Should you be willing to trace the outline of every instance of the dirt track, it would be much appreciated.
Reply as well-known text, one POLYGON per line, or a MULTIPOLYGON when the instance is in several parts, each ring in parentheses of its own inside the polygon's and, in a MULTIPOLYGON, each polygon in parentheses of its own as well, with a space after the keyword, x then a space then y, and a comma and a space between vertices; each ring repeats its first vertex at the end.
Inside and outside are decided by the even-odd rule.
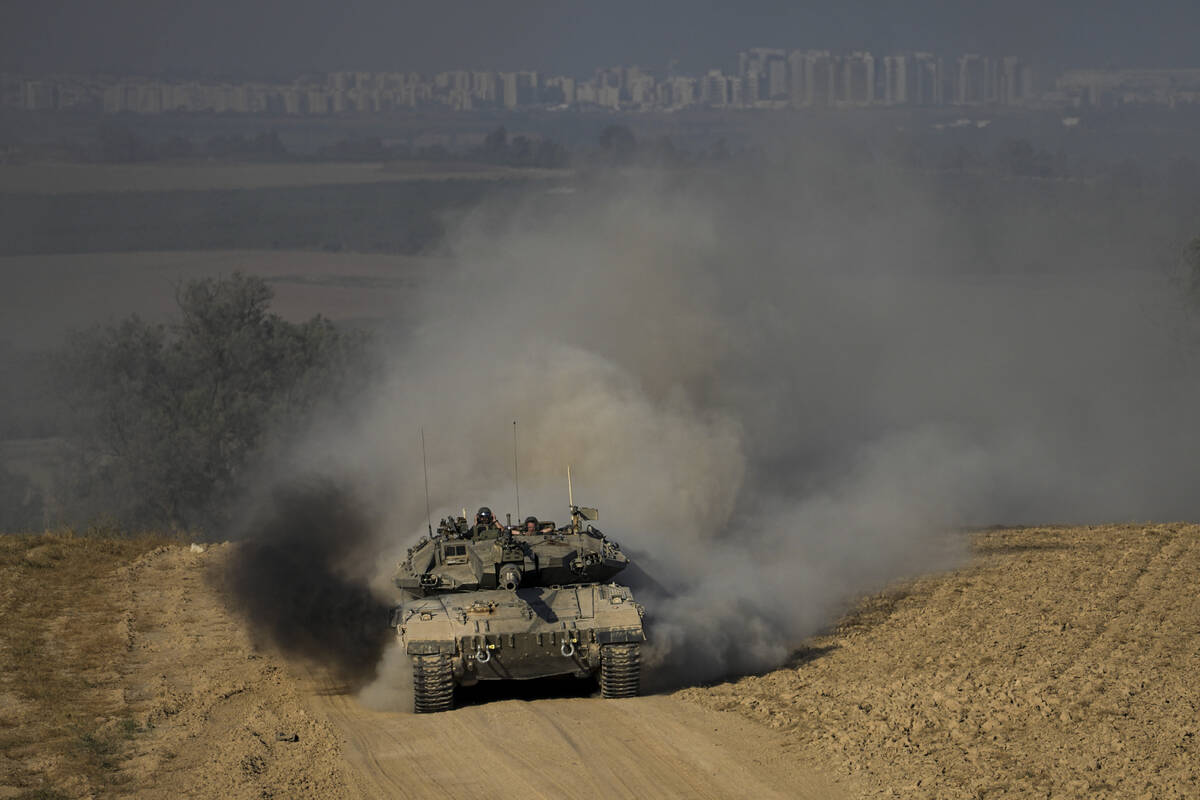
POLYGON ((221 546, 201 555, 176 547, 152 552, 121 574, 133 591, 133 627, 126 674, 129 696, 147 731, 124 770, 135 797, 329 798, 460 797, 737 797, 838 798, 842 792, 792 755, 780 734, 736 716, 706 710, 669 696, 614 701, 586 698, 499 701, 429 716, 369 711, 341 686, 303 665, 286 665, 255 649, 239 620, 229 615, 205 575, 234 551, 221 546))
POLYGON ((257 648, 205 575, 236 551, 223 546, 198 554, 177 546, 158 548, 83 585, 71 559, 96 559, 102 550, 38 536, 4 545, 0 642, 0 797, 250 798, 595 796, 772 797, 1200 797, 1200 595, 1200 526, 1159 525, 993 531, 975 535, 976 558, 963 570, 902 585, 867 601, 832 632, 805 643, 791 664, 768 674, 670 695, 616 701, 582 698, 495 700, 428 717, 369 711, 318 672, 282 661, 257 648), (57 579, 64 599, 51 616, 18 630, 13 621, 28 620, 27 602, 43 608, 57 579), (14 664, 38 663, 46 678, 21 683, 14 664))
POLYGON ((368 711, 344 693, 316 694, 314 708, 344 735, 347 779, 354 797, 375 798, 473 797, 620 798, 661 797, 716 798, 837 798, 843 793, 790 754, 786 741, 777 734, 736 717, 695 708, 672 697, 649 697, 617 702, 586 698, 496 702, 431 717, 368 711))

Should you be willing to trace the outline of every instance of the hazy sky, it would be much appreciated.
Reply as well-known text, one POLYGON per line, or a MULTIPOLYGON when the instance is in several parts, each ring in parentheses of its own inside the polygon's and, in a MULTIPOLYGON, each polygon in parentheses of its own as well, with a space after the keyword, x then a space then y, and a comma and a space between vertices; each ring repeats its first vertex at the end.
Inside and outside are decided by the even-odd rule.
POLYGON ((1200 64, 1194 41, 1200 26, 1200 3, 1195 0, 913 0, 904 3, 893 0, 742 0, 738 3, 671 0, 653 3, 612 0, 607 2, 459 0, 419 3, 396 0, 208 0, 1 0, 0 5, 0 70, 97 70, 145 73, 178 70, 218 74, 294 75, 301 72, 346 69, 435 71, 455 67, 507 69, 526 68, 582 74, 604 64, 635 63, 657 70, 674 58, 684 70, 734 65, 737 50, 752 46, 891 49, 932 49, 947 53, 975 50, 1027 56, 1064 65, 1098 66, 1113 65, 1179 66, 1200 64))

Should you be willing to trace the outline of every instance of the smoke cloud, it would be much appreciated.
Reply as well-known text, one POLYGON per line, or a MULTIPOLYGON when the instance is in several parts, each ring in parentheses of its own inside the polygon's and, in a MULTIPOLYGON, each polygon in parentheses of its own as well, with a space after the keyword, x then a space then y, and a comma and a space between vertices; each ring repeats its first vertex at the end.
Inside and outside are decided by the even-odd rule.
MULTIPOLYGON (((392 349, 377 392, 314 433, 291 459, 300 468, 338 476, 365 504, 381 576, 390 575, 401 550, 426 528, 419 429, 425 430, 434 518, 483 505, 514 512, 512 422, 519 420, 520 513, 561 521, 567 516, 565 467, 571 464, 576 501, 601 508, 601 526, 634 555, 648 580, 636 589, 650 616, 649 669, 659 686, 772 668, 856 597, 904 576, 951 566, 964 556, 963 525, 1183 517, 1194 513, 1197 373, 1179 326, 1187 324, 1163 274, 1147 267, 1164 243, 1139 242, 1136 231, 1107 232, 1120 246, 1107 242, 1077 213, 1033 220, 1017 187, 994 199, 966 189, 977 211, 927 178, 850 170, 814 158, 770 171, 624 174, 580 181, 573 194, 533 192, 519 207, 483 207, 460 225, 449 243, 456 267, 421 290, 410 310, 420 324, 392 349)), ((346 542, 315 554, 334 563, 346 542)))
POLYGON ((328 666, 335 677, 358 686, 373 678, 390 635, 387 627, 389 606, 385 598, 372 591, 363 579, 362 560, 374 545, 373 525, 351 492, 326 479, 306 478, 278 488, 246 524, 246 538, 224 576, 232 600, 251 622, 254 632, 289 654, 328 666))

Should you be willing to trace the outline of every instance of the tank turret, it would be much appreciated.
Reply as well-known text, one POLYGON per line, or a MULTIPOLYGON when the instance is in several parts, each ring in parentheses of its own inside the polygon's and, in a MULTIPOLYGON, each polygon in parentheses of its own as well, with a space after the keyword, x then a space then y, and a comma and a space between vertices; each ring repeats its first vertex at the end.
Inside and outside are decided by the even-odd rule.
POLYGON ((552 523, 544 523, 532 534, 502 526, 465 526, 460 519, 447 518, 440 522, 437 533, 411 548, 396 577, 396 587, 415 596, 425 596, 438 593, 484 589, 529 587, 608 582, 630 562, 616 544, 590 525, 555 528, 552 523))

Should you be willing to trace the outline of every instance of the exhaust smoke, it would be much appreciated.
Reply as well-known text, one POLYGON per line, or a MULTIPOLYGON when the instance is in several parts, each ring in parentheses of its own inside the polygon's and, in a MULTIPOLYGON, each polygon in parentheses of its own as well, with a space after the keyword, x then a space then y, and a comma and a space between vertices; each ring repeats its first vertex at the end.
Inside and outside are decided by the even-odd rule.
POLYGON ((357 686, 373 678, 389 636, 387 625, 389 608, 385 598, 370 589, 355 561, 373 550, 372 525, 352 493, 325 479, 311 479, 279 487, 248 524, 236 557, 230 560, 225 579, 232 601, 251 623, 252 631, 285 652, 329 668, 336 678, 357 686))

